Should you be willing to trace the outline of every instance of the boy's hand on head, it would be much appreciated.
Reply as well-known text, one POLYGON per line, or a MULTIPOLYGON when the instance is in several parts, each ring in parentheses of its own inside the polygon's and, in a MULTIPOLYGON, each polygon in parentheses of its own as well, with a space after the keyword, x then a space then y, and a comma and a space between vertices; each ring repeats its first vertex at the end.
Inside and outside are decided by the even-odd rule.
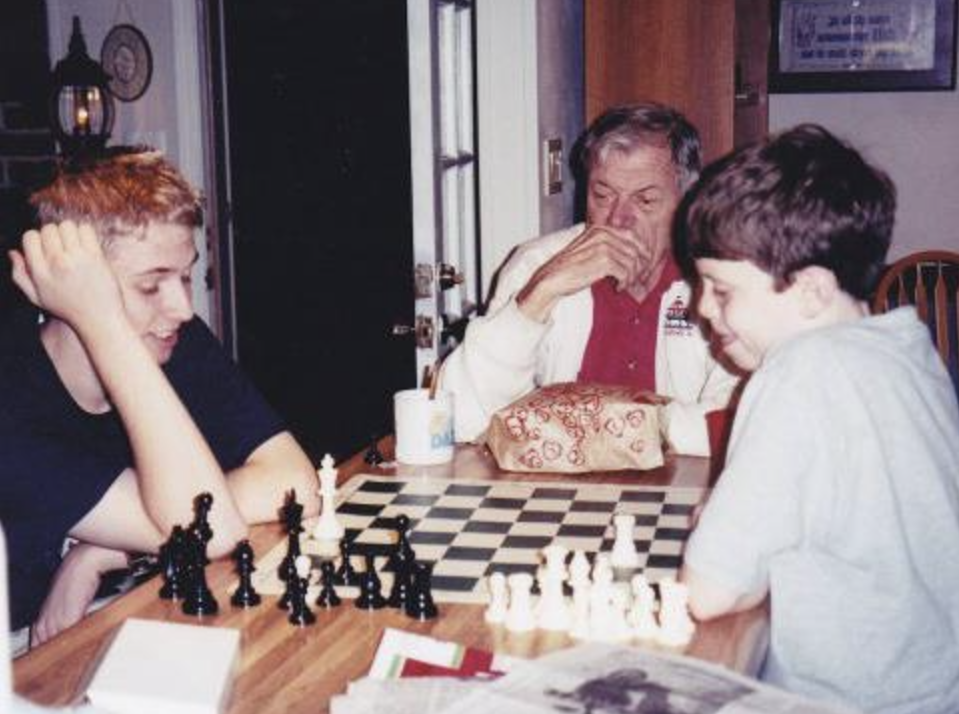
POLYGON ((78 331, 91 324, 124 314, 122 299, 118 284, 100 245, 100 241, 91 225, 85 224, 78 226, 70 220, 59 224, 44 225, 39 231, 31 230, 24 234, 21 251, 10 251, 15 283, 35 305, 67 322, 78 331))
POLYGON ((517 296, 517 302, 522 312, 534 320, 545 322, 560 298, 575 293, 607 277, 612 278, 621 290, 630 286, 641 273, 647 258, 643 247, 628 230, 595 225, 587 227, 585 231, 538 269, 517 296))

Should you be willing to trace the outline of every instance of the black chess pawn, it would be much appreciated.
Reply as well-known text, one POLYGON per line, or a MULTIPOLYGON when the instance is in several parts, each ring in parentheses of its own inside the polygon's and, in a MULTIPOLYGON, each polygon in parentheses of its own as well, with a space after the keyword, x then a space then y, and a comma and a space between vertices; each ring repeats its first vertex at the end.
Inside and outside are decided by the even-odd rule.
POLYGON ((396 541, 391 551, 389 565, 391 570, 396 571, 404 568, 408 571, 410 566, 416 559, 415 553, 410 543, 409 538, 410 521, 409 517, 404 514, 398 514, 394 520, 394 526, 396 533, 396 541))
POLYGON ((209 562, 206 556, 206 545, 198 529, 191 528, 187 533, 188 574, 186 593, 182 605, 182 610, 185 614, 194 615, 212 615, 218 611, 218 604, 206 581, 205 566, 209 562))
POLYGON ((194 498, 194 520, 191 526, 202 538, 204 543, 209 543, 213 536, 213 533, 209 523, 209 513, 212 507, 213 501, 213 496, 207 492, 203 492, 194 498))
POLYGON ((252 574, 256 569, 254 563, 254 552, 248 540, 243 540, 237 546, 233 555, 239 577, 239 584, 231 598, 231 604, 236 607, 253 607, 261 603, 261 597, 256 591, 252 583, 252 574))
POLYGON ((290 590, 291 595, 290 600, 290 613, 287 620, 292 624, 299 626, 311 625, 316 621, 316 617, 307 603, 308 577, 301 577, 299 573, 294 573, 290 579, 293 584, 290 590))
POLYGON ((352 561, 353 545, 351 541, 344 537, 339 544, 339 548, 341 561, 335 575, 337 583, 346 586, 354 586, 359 584, 360 577, 356 572, 353 566, 352 561))
POLYGON ((322 561, 320 568, 320 582, 321 588, 315 603, 323 608, 331 608, 341 605, 341 599, 334 588, 335 568, 333 561, 322 561))
POLYGON ((284 584, 284 592, 277 603, 277 607, 281 609, 289 609, 294 595, 298 577, 295 560, 284 560, 281 568, 280 577, 284 584))
POLYGON ((186 534, 182 526, 177 525, 172 528, 170 539, 160 547, 159 561, 163 584, 159 591, 159 597, 165 599, 178 600, 184 597, 186 586, 186 563, 187 551, 186 534))
POLYGON ((405 611, 408 616, 421 621, 437 617, 438 611, 432 596, 432 563, 415 562, 412 569, 410 593, 406 603, 405 611))
POLYGON ((364 462, 371 466, 377 466, 383 463, 385 460, 378 448, 378 437, 373 434, 370 445, 364 455, 364 462))
POLYGON ((393 570, 393 582, 387 602, 387 605, 392 608, 405 609, 407 603, 411 592, 411 577, 412 567, 415 561, 406 562, 404 561, 398 563, 393 570))
POLYGON ((367 554, 365 558, 366 564, 366 570, 360 575, 359 582, 360 593, 355 602, 356 608, 369 610, 380 609, 386 606, 386 599, 381 593, 382 584, 375 568, 375 557, 371 554, 367 554))

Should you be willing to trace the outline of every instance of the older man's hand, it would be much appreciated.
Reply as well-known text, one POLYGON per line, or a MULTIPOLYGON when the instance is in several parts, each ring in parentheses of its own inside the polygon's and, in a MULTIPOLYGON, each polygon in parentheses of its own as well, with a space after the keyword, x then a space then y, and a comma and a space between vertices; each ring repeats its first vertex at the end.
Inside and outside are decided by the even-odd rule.
POLYGON ((630 231, 597 225, 589 227, 566 247, 541 266, 517 295, 517 305, 527 317, 544 323, 549 317, 556 303, 563 297, 579 291, 606 277, 614 278, 620 290, 627 289, 646 272, 649 256, 643 241, 639 241, 630 231))

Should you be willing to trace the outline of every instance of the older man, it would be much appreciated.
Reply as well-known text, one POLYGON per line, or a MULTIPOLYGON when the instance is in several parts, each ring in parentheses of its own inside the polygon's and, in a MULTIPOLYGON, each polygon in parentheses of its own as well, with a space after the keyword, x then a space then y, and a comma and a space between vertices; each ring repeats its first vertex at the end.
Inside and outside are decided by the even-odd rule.
POLYGON ((672 219, 684 191, 696 180, 701 163, 698 131, 679 112, 657 104, 645 103, 612 109, 596 119, 582 139, 580 157, 586 181, 587 223, 521 244, 503 267, 486 314, 470 323, 463 342, 444 364, 441 384, 455 395, 455 429, 459 440, 472 440, 485 429, 493 412, 540 386, 569 380, 628 385, 652 391, 671 399, 664 412, 665 436, 674 452, 708 456, 710 445, 706 414, 725 409, 738 379, 715 361, 697 325, 690 320, 691 291, 671 255, 672 219))

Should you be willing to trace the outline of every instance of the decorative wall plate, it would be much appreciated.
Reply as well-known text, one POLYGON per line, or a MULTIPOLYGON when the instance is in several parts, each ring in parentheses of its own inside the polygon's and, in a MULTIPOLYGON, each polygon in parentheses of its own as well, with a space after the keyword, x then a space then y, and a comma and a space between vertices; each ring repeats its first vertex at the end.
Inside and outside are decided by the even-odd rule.
POLYGON ((147 39, 139 29, 129 24, 121 24, 113 27, 106 35, 101 50, 101 63, 105 71, 112 77, 109 83, 110 90, 118 100, 129 102, 135 101, 145 93, 151 81, 153 58, 147 39))

